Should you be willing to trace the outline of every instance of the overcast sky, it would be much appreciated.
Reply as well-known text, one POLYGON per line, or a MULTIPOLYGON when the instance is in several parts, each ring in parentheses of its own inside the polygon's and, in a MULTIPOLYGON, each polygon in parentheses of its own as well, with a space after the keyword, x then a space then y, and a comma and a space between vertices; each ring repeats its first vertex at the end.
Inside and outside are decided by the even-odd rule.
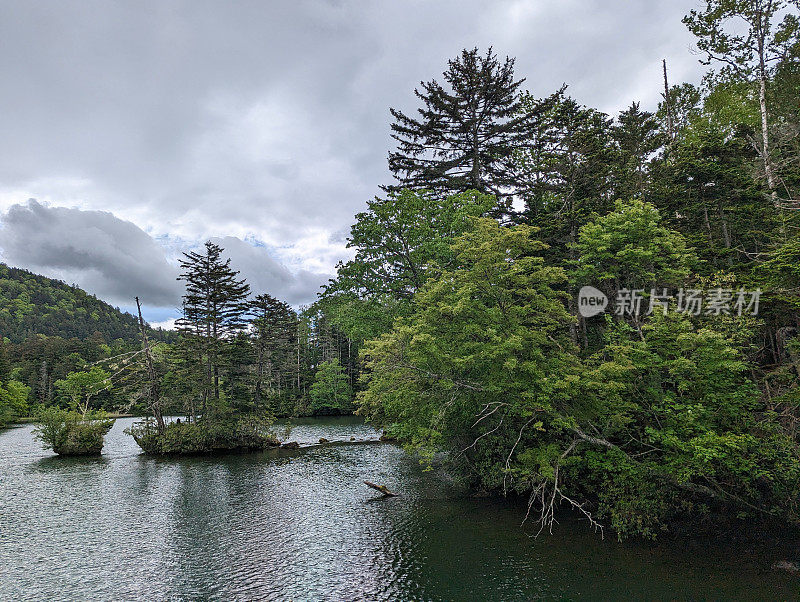
POLYGON ((129 308, 135 294, 145 301, 147 318, 156 322, 174 317, 181 292, 175 280, 177 255, 209 238, 219 239, 257 292, 265 290, 296 305, 309 302, 347 253, 344 244, 353 217, 390 177, 385 160, 390 147, 388 107, 414 110, 413 88, 421 81, 439 77, 449 59, 465 47, 493 45, 498 54, 517 57, 516 72, 536 96, 544 96, 567 82, 571 94, 581 102, 613 114, 636 100, 654 109, 662 88, 661 59, 666 57, 673 82, 698 81, 703 69, 689 50, 693 41, 680 20, 698 1, 607 0, 449 1, 214 1, 0 0, 0 260, 77 284, 113 304, 129 308))

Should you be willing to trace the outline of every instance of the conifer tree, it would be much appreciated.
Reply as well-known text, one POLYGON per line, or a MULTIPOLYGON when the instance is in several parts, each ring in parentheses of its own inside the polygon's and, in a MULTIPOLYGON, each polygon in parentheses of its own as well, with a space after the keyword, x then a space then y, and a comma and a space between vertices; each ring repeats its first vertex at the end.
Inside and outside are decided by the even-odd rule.
POLYGON ((616 149, 615 174, 616 199, 644 198, 647 186, 648 176, 647 166, 650 159, 666 140, 659 130, 659 124, 653 113, 640 110, 639 103, 633 102, 629 108, 621 112, 611 130, 616 149))
POLYGON ((277 299, 268 294, 260 294, 254 298, 251 309, 253 316, 253 338, 255 351, 254 402, 257 407, 263 401, 265 385, 267 389, 273 389, 276 383, 280 388, 280 382, 295 369, 297 316, 288 304, 277 299))
POLYGON ((535 115, 542 107, 523 107, 520 100, 520 86, 525 80, 514 80, 514 59, 508 58, 501 62, 490 48, 483 56, 474 48, 462 51, 458 57, 448 62, 448 68, 443 74, 445 86, 434 80, 422 83, 414 92, 424 105, 417 110, 418 117, 409 116, 397 109, 390 109, 394 121, 391 126, 392 136, 398 143, 397 149, 389 154, 389 168, 400 184, 389 189, 407 188, 432 190, 438 192, 461 192, 472 190, 507 198, 516 191, 517 182, 513 176, 512 156, 515 150, 526 145, 530 138, 535 115))
MULTIPOLYGON (((547 110, 537 117, 534 137, 529 148, 519 152, 514 157, 518 177, 525 182, 524 211, 515 218, 520 222, 541 227, 541 238, 552 247, 552 253, 563 259, 574 259, 569 247, 576 242, 579 228, 586 223, 594 212, 605 213, 613 207, 611 173, 615 156, 611 131, 611 122, 607 115, 596 110, 579 105, 575 100, 565 95, 563 89, 552 96, 547 110)), ((526 94, 524 100, 525 107, 541 106, 543 101, 526 94)))
POLYGON ((227 363, 226 353, 229 342, 246 327, 246 315, 248 308, 249 285, 244 280, 237 277, 239 273, 231 268, 229 259, 221 259, 223 248, 209 241, 205 245, 205 253, 187 252, 180 263, 182 270, 179 280, 186 281, 186 292, 183 298, 183 317, 176 323, 190 357, 194 353, 195 361, 201 362, 204 375, 201 383, 202 412, 207 411, 209 399, 220 400, 220 373, 227 363))

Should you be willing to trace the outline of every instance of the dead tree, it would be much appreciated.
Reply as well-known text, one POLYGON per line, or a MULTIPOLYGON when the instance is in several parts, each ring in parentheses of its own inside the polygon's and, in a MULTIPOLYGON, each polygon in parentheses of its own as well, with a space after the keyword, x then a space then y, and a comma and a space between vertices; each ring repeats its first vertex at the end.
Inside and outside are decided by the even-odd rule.
POLYGON ((145 323, 142 316, 140 301, 137 295, 135 298, 137 306, 140 330, 142 337, 142 343, 148 376, 148 398, 149 402, 148 406, 152 413, 156 421, 158 429, 160 433, 164 431, 165 425, 161 409, 159 387, 153 359, 147 335, 145 323))

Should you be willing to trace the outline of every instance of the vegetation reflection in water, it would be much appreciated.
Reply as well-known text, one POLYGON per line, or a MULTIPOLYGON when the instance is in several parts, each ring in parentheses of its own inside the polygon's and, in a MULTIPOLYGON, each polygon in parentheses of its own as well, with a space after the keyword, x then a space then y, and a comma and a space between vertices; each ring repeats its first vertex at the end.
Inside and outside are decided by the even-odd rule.
MULTIPOLYGON (((765 559, 740 553, 732 557, 712 546, 694 548, 691 553, 661 544, 655 547, 603 538, 566 516, 551 535, 534 538, 521 527, 522 508, 502 500, 462 497, 460 488, 440 470, 423 471, 416 459, 392 444, 321 446, 296 451, 276 450, 255 454, 169 459, 146 457, 122 431, 132 420, 122 419, 111 429, 102 458, 59 458, 42 451, 27 426, 0 432, 0 564, 0 599, 286 599, 525 600, 533 598, 730 598, 791 599, 796 593, 793 577, 763 571, 765 559), (361 482, 366 478, 387 484, 403 494, 398 498, 378 499, 361 482)), ((331 440, 374 439, 378 433, 352 417, 298 421, 290 439, 315 444, 321 436, 331 440)))

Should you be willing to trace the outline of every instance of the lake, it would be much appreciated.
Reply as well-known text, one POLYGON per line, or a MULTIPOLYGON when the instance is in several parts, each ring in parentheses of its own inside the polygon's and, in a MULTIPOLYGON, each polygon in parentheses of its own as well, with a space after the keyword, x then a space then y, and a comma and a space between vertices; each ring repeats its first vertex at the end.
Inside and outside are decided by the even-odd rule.
MULTIPOLYGON (((772 560, 759 550, 727 550, 703 541, 666 544, 620 543, 608 531, 604 540, 576 518, 564 517, 551 534, 533 537, 536 528, 520 526, 525 506, 502 499, 471 498, 441 469, 425 471, 416 459, 393 444, 334 445, 242 455, 166 459, 145 456, 123 431, 133 419, 119 419, 108 435, 102 458, 76 459, 55 457, 32 439, 30 425, 0 431, 0 600, 361 600, 702 599, 798 599, 799 577, 768 570, 772 560), (399 497, 383 498, 362 483, 366 478, 401 493, 399 497)), ((377 439, 376 431, 352 417, 297 420, 287 440, 315 444, 321 436, 330 440, 377 439)))

